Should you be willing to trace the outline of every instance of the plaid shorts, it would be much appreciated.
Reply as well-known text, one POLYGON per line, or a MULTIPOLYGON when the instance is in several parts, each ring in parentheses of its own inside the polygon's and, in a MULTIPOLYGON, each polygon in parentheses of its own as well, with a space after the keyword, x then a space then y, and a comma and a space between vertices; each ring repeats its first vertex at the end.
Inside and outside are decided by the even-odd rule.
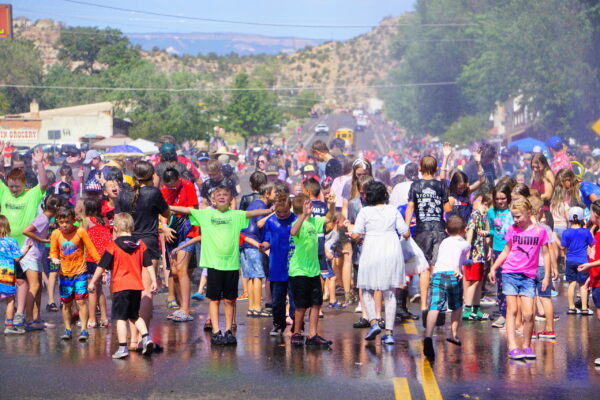
POLYGON ((445 311, 447 307, 452 310, 457 310, 463 306, 463 286, 461 280, 456 277, 453 272, 442 272, 440 273, 434 273, 431 278, 429 292, 430 305, 429 310, 445 311))

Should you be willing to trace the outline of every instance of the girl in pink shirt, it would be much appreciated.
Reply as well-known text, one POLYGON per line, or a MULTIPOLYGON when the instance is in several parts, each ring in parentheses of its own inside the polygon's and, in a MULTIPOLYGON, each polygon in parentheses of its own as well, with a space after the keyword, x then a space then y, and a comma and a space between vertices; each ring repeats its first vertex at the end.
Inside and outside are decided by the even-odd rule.
POLYGON ((509 350, 508 357, 514 359, 535 359, 536 355, 530 346, 532 334, 534 327, 534 303, 536 292, 536 276, 539 260, 540 251, 543 251, 545 273, 542 283, 542 292, 549 286, 550 272, 550 259, 548 247, 548 235, 545 229, 531 220, 532 210, 531 204, 527 199, 523 198, 514 201, 509 205, 515 223, 508 229, 505 237, 506 246, 494 263, 489 274, 490 282, 494 283, 496 278, 496 271, 501 265, 502 269, 502 290, 506 297, 507 306, 506 325, 509 350), (523 326, 523 344, 522 349, 518 347, 516 340, 516 319, 519 308, 522 314, 523 326))

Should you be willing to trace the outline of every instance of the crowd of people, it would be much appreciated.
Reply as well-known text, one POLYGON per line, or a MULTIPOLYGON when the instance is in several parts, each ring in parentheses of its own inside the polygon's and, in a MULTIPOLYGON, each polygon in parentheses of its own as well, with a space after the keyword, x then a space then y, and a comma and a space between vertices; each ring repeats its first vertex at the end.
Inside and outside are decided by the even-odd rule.
POLYGON ((154 298, 157 290, 166 292, 167 319, 180 324, 195 320, 191 301, 210 301, 204 327, 213 346, 235 345, 237 301, 247 300, 246 318, 272 318, 271 336, 291 335, 290 346, 329 347, 333 342, 318 334, 323 308, 360 312, 355 329, 366 329, 365 340, 373 341, 381 334, 382 344, 393 345, 396 322, 421 319, 424 329, 423 354, 435 360, 434 327, 445 325, 446 310, 451 311, 447 342, 460 347, 462 321, 493 321, 492 328, 506 329, 509 359, 535 359, 531 340, 557 340, 553 322, 559 315, 551 298, 559 294, 557 282, 568 281, 566 314, 592 316, 591 302, 600 320, 600 151, 587 145, 569 146, 557 137, 548 138, 546 155, 541 147, 528 152, 483 142, 461 150, 434 140, 394 137, 386 154, 367 151, 348 155, 344 140, 314 141, 307 150, 300 142, 294 149, 269 145, 242 154, 222 148, 213 153, 182 146, 179 150, 173 137, 163 137, 159 154, 133 159, 119 157, 108 159, 97 151, 70 149, 62 158, 49 157, 39 146, 26 154, 8 152, 0 142, 0 297, 6 301, 5 335, 19 335, 47 328, 42 313, 61 312, 64 325, 63 340, 90 340, 89 330, 116 326, 118 345, 113 358, 126 358, 131 350, 149 354, 162 348, 150 338, 154 298), (409 310, 410 301, 420 302, 420 315, 409 310), (249 191, 242 190, 240 178, 249 180, 249 191), (42 305, 42 289, 48 302, 42 305), (225 319, 220 321, 221 302, 225 319))

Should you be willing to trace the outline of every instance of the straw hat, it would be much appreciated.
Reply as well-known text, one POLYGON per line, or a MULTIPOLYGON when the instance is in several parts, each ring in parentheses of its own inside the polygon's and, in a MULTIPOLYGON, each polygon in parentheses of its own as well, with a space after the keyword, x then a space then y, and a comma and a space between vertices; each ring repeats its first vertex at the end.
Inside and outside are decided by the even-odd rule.
POLYGON ((238 160, 238 156, 233 153, 229 152, 227 148, 224 146, 220 146, 215 152, 211 153, 211 158, 217 159, 221 155, 225 155, 229 156, 229 159, 237 161, 238 160))

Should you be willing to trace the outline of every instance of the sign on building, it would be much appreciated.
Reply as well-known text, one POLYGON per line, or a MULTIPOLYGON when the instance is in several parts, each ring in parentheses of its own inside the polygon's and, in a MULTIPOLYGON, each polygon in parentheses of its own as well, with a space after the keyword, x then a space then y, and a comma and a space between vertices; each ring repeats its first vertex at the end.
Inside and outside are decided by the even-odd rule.
POLYGON ((0 4, 0 39, 5 38, 12 39, 12 10, 12 6, 9 4, 0 4))
POLYGON ((7 141, 17 144, 23 141, 38 141, 38 136, 39 130, 37 129, 28 128, 10 129, 2 128, 0 131, 0 140, 7 141))

